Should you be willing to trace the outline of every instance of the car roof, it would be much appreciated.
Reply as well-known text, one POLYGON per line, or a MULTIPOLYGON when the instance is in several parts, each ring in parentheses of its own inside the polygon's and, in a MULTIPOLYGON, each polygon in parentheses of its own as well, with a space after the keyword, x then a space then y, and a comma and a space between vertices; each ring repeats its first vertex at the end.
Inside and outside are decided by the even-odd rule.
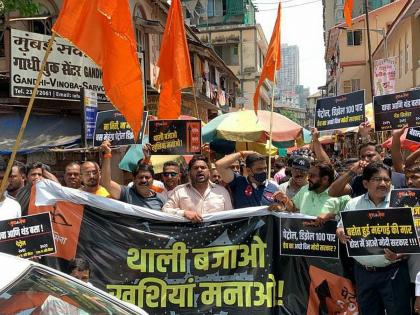
POLYGON ((0 291, 6 287, 26 271, 30 267, 32 262, 28 260, 18 258, 14 256, 3 253, 0 253, 0 265, 3 271, 0 274, 0 291))
POLYGON ((36 266, 42 269, 47 270, 53 273, 58 274, 63 277, 80 284, 96 292, 97 294, 106 296, 107 298, 118 302, 125 305, 133 311, 135 311, 139 314, 148 315, 148 313, 134 305, 120 300, 106 292, 99 289, 93 286, 88 286, 82 281, 64 273, 57 270, 41 264, 36 263, 30 260, 21 258, 0 252, 0 265, 2 268, 2 270, 7 270, 7 272, 0 272, 0 292, 7 287, 13 283, 32 266, 36 266))

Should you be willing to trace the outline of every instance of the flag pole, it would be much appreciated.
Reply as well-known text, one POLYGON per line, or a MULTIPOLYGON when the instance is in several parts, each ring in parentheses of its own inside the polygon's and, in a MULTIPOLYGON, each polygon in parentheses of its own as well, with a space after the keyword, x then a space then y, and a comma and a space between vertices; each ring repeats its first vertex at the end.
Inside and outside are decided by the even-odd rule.
POLYGON ((29 118, 36 96, 42 77, 44 70, 56 36, 56 32, 53 32, 48 42, 48 45, 39 71, 36 80, 35 85, 33 89, 31 97, 29 101, 27 109, 14 145, 3 179, 1 183, 0 192, 0 200, 3 200, 3 195, 6 189, 8 181, 9 176, 20 145, 22 139, 28 122, 29 118))
POLYGON ((197 119, 201 120, 201 117, 200 119, 199 115, 197 102, 196 95, 195 83, 193 79, 192 84, 193 94, 195 106, 195 111, 197 119))
MULTIPOLYGON (((276 70, 274 72, 274 76, 272 92, 271 107, 270 116, 270 120, 269 139, 269 152, 268 171, 268 178, 271 179, 271 164, 272 166, 271 160, 272 140, 272 130, 273 124, 274 100, 274 95, 276 83, 276 70)), ((274 69, 277 69, 278 57, 275 62, 275 67, 274 69)))

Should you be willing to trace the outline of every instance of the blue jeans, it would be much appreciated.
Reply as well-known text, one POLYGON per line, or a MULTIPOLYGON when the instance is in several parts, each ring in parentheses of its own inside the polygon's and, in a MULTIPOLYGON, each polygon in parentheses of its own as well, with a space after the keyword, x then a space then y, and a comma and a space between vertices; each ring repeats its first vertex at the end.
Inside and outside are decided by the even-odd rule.
POLYGON ((359 309, 362 315, 385 315, 385 309, 387 315, 411 315, 411 303, 410 280, 406 261, 384 268, 380 268, 374 271, 369 271, 356 262, 354 271, 356 284, 357 298, 359 309))

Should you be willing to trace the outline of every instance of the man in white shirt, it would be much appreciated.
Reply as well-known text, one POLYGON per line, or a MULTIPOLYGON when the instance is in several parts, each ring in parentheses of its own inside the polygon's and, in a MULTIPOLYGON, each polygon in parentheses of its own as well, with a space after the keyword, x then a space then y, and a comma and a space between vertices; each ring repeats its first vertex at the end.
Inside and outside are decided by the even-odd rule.
MULTIPOLYGON (((19 203, 15 200, 10 197, 9 197, 7 193, 4 193, 4 195, 0 197, 0 220, 6 220, 16 218, 21 216, 21 207, 19 203)), ((4 175, 6 166, 4 165, 0 165, 0 182, 2 182, 4 175)))
POLYGON ((5 194, 0 200, 0 220, 6 220, 16 218, 21 216, 21 207, 19 203, 5 194))

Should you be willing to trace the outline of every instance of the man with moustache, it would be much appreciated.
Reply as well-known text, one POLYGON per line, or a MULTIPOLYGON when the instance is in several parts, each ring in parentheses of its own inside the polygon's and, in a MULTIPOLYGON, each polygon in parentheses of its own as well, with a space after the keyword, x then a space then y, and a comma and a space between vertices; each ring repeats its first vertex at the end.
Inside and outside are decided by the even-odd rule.
POLYGON ((292 198, 295 196, 302 187, 308 184, 308 179, 307 181, 308 174, 310 167, 310 163, 308 159, 302 157, 298 157, 293 159, 291 167, 291 177, 289 181, 281 184, 279 187, 279 191, 280 191, 287 195, 287 197, 292 198))
MULTIPOLYGON (((20 190, 25 186, 26 174, 26 166, 22 163, 16 160, 13 164, 10 175, 9 176, 9 183, 7 187, 7 191, 8 195, 14 197, 12 198, 16 198, 20 190)), ((2 180, 4 175, 4 172, 0 172, 0 180, 2 180)))
MULTIPOLYGON (((396 254, 387 249, 384 249, 384 255, 374 255, 353 257, 356 261, 354 270, 358 304, 362 314, 379 314, 396 315, 411 314, 410 295, 410 281, 407 263, 400 254, 396 254)), ((391 178, 391 169, 387 166, 380 162, 374 162, 366 166, 363 170, 363 186, 368 192, 352 199, 348 202, 344 210, 346 211, 381 208, 388 208, 390 204, 391 178)), ((337 234, 341 242, 345 244, 350 238, 345 233, 342 222, 339 222, 337 230, 337 234)))
POLYGON ((162 193, 165 197, 167 199, 171 196, 175 188, 180 184, 181 180, 181 178, 180 167, 178 163, 174 161, 168 161, 164 163, 162 175, 164 187, 162 193))
POLYGON ((171 196, 162 209, 165 212, 181 216, 195 223, 202 222, 202 215, 208 213, 216 212, 220 211, 231 210, 232 206, 230 196, 228 192, 225 188, 210 181, 210 165, 207 157, 203 155, 196 155, 188 162, 190 183, 177 186, 171 196))
POLYGON ((138 206, 160 211, 166 200, 163 195, 152 190, 154 171, 152 166, 145 164, 138 164, 136 168, 132 173, 133 177, 133 186, 129 187, 118 184, 111 179, 111 161, 112 153, 109 141, 104 141, 101 146, 103 153, 102 176, 101 183, 109 192, 112 198, 131 204, 138 206))
POLYGON ((79 189, 81 186, 81 167, 79 163, 75 162, 70 162, 72 163, 67 164, 65 168, 64 179, 65 186, 71 188, 75 189, 79 189))
POLYGON ((83 185, 80 189, 83 191, 91 193, 99 196, 106 197, 111 197, 110 193, 104 187, 99 184, 101 179, 101 174, 99 165, 95 162, 88 161, 81 164, 81 178, 83 185))
POLYGON ((334 179, 334 170, 330 164, 325 162, 318 162, 310 167, 308 177, 308 185, 302 187, 296 195, 292 198, 289 197, 284 193, 280 191, 274 194, 273 198, 281 202, 288 212, 299 212, 303 214, 315 216, 322 222, 328 220, 333 219, 338 212, 345 206, 345 203, 350 199, 347 195, 343 199, 337 198, 333 198, 328 195, 328 189, 334 179))

